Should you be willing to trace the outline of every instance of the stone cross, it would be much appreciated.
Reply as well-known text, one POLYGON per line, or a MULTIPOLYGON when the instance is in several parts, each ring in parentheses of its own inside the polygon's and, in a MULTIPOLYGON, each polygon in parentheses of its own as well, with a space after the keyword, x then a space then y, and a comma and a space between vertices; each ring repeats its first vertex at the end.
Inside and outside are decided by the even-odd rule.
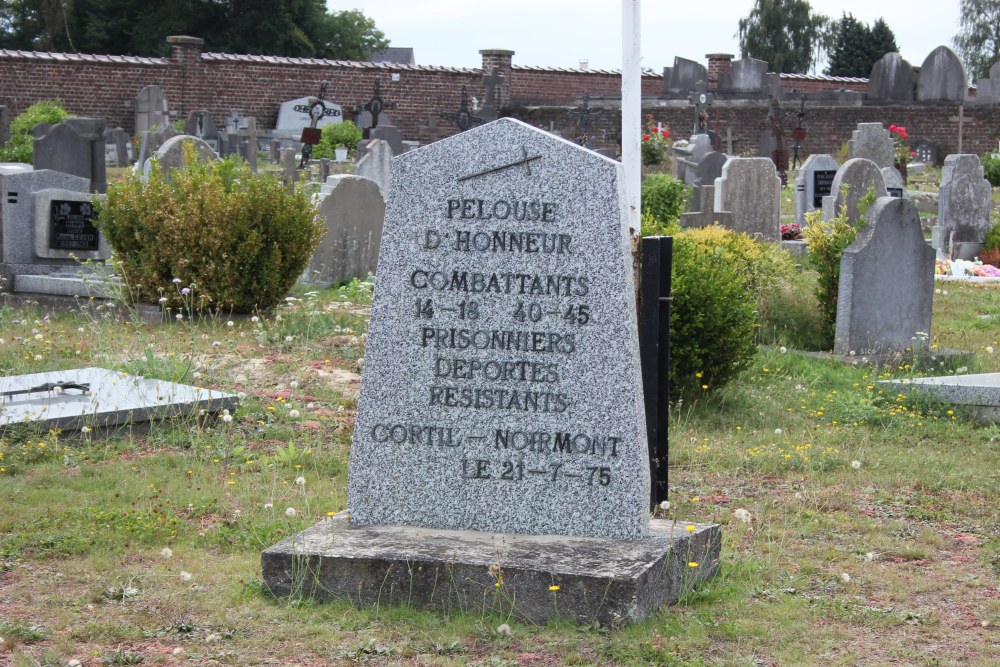
POLYGON ((369 101, 361 104, 355 108, 355 114, 366 110, 370 115, 370 125, 362 128, 363 132, 364 138, 369 138, 371 130, 378 126, 379 118, 382 111, 397 108, 397 102, 387 102, 382 98, 380 77, 376 76, 375 79, 373 95, 369 101))
POLYGON ((320 133, 317 129, 317 122, 329 113, 324 102, 328 82, 322 80, 318 96, 310 101, 308 106, 302 105, 294 107, 296 111, 309 113, 310 119, 310 127, 303 129, 302 138, 303 146, 301 160, 297 169, 305 169, 311 157, 313 145, 318 144, 320 139, 320 133))
POLYGON ((590 99, 589 92, 585 92, 582 98, 582 106, 576 109, 573 109, 568 112, 569 117, 576 119, 578 127, 581 131, 580 144, 588 148, 592 148, 593 143, 592 138, 589 133, 591 117, 596 118, 601 116, 603 112, 599 110, 591 110, 589 103, 590 99))
POLYGON ((694 91, 689 100, 695 107, 696 114, 692 134, 707 134, 707 122, 708 118, 707 107, 711 106, 712 100, 712 96, 706 92, 694 91))
POLYGON ((480 117, 473 116, 469 109, 468 100, 468 89, 466 85, 462 85, 462 89, 460 106, 457 112, 443 112, 439 115, 444 119, 453 121, 457 126, 462 133, 472 127, 482 125, 486 120, 480 117))
POLYGON ((495 114, 502 104, 502 87, 505 77, 498 67, 493 67, 491 74, 483 76, 483 81, 485 88, 485 99, 483 107, 484 111, 495 114))

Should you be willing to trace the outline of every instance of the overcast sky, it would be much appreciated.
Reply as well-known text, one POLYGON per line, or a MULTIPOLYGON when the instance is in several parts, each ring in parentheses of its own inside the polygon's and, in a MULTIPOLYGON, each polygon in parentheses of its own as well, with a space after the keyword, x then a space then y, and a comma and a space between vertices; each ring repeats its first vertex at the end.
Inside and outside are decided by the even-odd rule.
MULTIPOLYGON (((515 65, 563 67, 578 67, 581 59, 588 59, 591 68, 619 69, 621 60, 621 4, 619 0, 501 0, 494 2, 474 0, 326 0, 330 10, 359 9, 374 20, 394 46, 414 48, 417 64, 474 67, 481 66, 480 48, 513 49, 515 65)), ((738 20, 750 13, 754 0, 647 0, 642 3, 642 66, 658 71, 671 64, 676 55, 704 63, 705 53, 738 53, 738 20)), ((878 18, 884 18, 894 33, 903 58, 917 67, 936 46, 949 45, 958 28, 959 0, 914 0, 906 3, 865 0, 830 0, 812 3, 815 9, 835 19, 847 12, 868 25, 878 18)))

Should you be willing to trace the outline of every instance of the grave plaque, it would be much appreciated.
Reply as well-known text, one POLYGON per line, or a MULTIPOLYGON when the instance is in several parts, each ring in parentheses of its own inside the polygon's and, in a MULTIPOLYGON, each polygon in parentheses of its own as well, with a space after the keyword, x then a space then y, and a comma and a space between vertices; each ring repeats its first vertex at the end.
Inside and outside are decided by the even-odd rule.
POLYGON ((887 187, 886 189, 889 196, 895 198, 903 198, 904 194, 904 188, 892 187, 887 187))
POLYGON ((814 185, 813 208, 817 209, 822 207, 822 197, 830 195, 832 190, 832 184, 836 174, 836 170, 818 170, 813 173, 814 185))
POLYGON ((51 211, 49 241, 49 249, 54 250, 62 250, 99 251, 99 233, 93 222, 95 217, 92 204, 85 201, 52 200, 51 205, 51 211))
POLYGON ((648 534, 649 477, 633 293, 630 246, 619 197, 619 164, 515 120, 503 119, 395 158, 379 261, 371 328, 349 472, 349 503, 352 525, 399 525, 497 532, 641 539, 648 534))

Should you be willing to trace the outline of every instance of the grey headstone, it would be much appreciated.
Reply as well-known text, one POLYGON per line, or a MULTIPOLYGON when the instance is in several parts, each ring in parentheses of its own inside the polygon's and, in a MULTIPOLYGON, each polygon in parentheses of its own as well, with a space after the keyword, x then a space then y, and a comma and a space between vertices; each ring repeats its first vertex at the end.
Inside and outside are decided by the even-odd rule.
POLYGON ((196 137, 185 135, 178 135, 167 140, 157 151, 153 159, 147 161, 143 166, 143 176, 147 179, 155 160, 166 179, 170 180, 172 171, 176 169, 182 169, 188 165, 185 155, 185 148, 190 145, 194 151, 194 158, 196 162, 209 162, 219 160, 218 156, 206 142, 196 137))
POLYGON ((589 536, 638 541, 649 534, 649 477, 629 239, 621 199, 621 164, 507 117, 395 157, 375 290, 366 359, 349 469, 348 498, 352 525, 398 525, 493 532, 589 536))
POLYGON ((148 159, 154 155, 167 140, 176 136, 182 136, 176 129, 169 125, 155 130, 143 133, 140 146, 139 154, 137 157, 136 164, 138 168, 142 167, 148 159))
POLYGON ((714 187, 715 180, 721 176, 723 167, 729 157, 723 153, 713 151, 705 155, 694 170, 694 181, 689 211, 694 212, 705 210, 711 210, 711 204, 708 209, 701 209, 702 199, 700 189, 706 187, 714 187))
POLYGON ((664 68, 663 75, 664 86, 662 91, 666 94, 686 94, 695 89, 696 84, 700 81, 708 81, 708 75, 706 67, 698 62, 675 56, 673 66, 668 68, 664 68))
POLYGON ((297 168, 298 164, 296 157, 296 150, 289 148, 282 148, 280 151, 280 164, 282 168, 282 174, 283 178, 287 184, 298 182, 300 178, 300 175, 297 168))
POLYGON ((966 73, 962 62, 952 50, 945 46, 939 46, 927 56, 920 69, 917 85, 916 101, 953 101, 960 102, 965 100, 968 90, 966 73))
MULTIPOLYGON (((355 118, 355 124, 364 130, 372 129, 373 116, 368 110, 363 110, 358 112, 355 118)), ((379 112, 378 126, 386 125, 391 126, 395 125, 390 115, 384 111, 379 112)))
POLYGON ((157 85, 151 85, 142 89, 136 97, 135 110, 135 134, 140 135, 145 132, 164 127, 169 125, 169 116, 167 100, 162 90, 157 85))
POLYGON ((104 133, 106 123, 103 119, 85 118, 69 118, 45 131, 36 126, 33 154, 33 163, 37 169, 50 169, 84 177, 91 181, 91 192, 102 192, 106 191, 106 157, 104 133))
POLYGON ((897 351, 926 345, 926 337, 917 336, 919 332, 930 333, 933 294, 935 252, 924 240, 918 213, 912 203, 904 199, 884 197, 877 200, 868 213, 868 224, 860 230, 857 238, 843 253, 841 263, 834 352, 838 354, 869 354, 897 351))
POLYGON ((849 224, 857 225, 861 217, 859 204, 872 188, 877 199, 888 196, 882 171, 873 161, 860 158, 847 160, 838 170, 831 187, 832 195, 823 199, 823 218, 828 219, 840 214, 842 207, 846 207, 846 213, 849 224))
POLYGON ((856 130, 852 131, 852 137, 849 143, 849 159, 861 158, 873 161, 881 168, 894 166, 895 148, 890 132, 883 127, 882 123, 859 123, 856 130))
POLYGON ((869 80, 867 91, 867 99, 874 101, 911 102, 914 98, 915 76, 912 66, 897 53, 888 53, 874 64, 869 80))
POLYGON ((383 140, 388 143, 392 151, 393 156, 406 152, 407 148, 403 143, 403 137, 401 132, 397 127, 386 124, 385 125, 380 122, 378 126, 372 129, 370 133, 370 138, 383 140))
POLYGON ((42 430, 59 429, 66 432, 77 431, 86 426, 96 437, 120 427, 131 428, 141 424, 177 417, 188 417, 202 410, 209 414, 221 413, 224 409, 235 410, 238 404, 238 396, 101 368, 82 368, 0 378, 0 391, 15 391, 33 388, 46 383, 72 382, 89 385, 89 392, 71 389, 60 392, 43 392, 18 395, 4 402, 0 415, 0 433, 14 425, 30 422, 42 430))
POLYGON ((954 232, 954 242, 981 243, 992 225, 990 219, 991 201, 991 185, 984 177, 984 171, 978 156, 968 154, 948 155, 944 163, 939 193, 938 225, 943 227, 948 234, 954 232))
POLYGON ((215 151, 219 151, 219 132, 215 124, 213 117, 208 110, 192 112, 185 123, 184 134, 196 137, 203 140, 215 151))
POLYGON ((375 273, 378 263, 385 209, 385 202, 377 186, 373 181, 353 175, 335 175, 326 180, 331 192, 320 203, 319 214, 325 223, 326 231, 311 259, 306 274, 308 282, 329 283, 356 278, 363 279, 375 273))
POLYGON ((724 164, 721 177, 715 180, 715 211, 729 211, 732 215, 730 229, 743 232, 762 241, 780 243, 780 200, 781 182, 773 162, 768 158, 732 158, 724 164))
POLYGON ((392 169, 393 154, 389 145, 384 141, 376 139, 365 140, 366 150, 364 156, 356 164, 355 173, 376 183, 384 199, 388 200, 388 191, 392 169))
POLYGON ((902 193, 905 188, 905 184, 901 175, 898 170, 893 167, 885 167, 880 170, 887 190, 890 196, 895 196, 892 191, 897 191, 901 197, 902 193))
POLYGON ((2 253, 3 273, 7 275, 22 273, 50 273, 62 270, 76 270, 80 263, 72 259, 38 257, 35 251, 36 213, 36 193, 47 190, 68 190, 83 198, 89 197, 89 181, 85 178, 51 170, 15 170, 6 164, 0 171, 0 184, 4 193, 0 206, 2 225, 2 253))
POLYGON ((796 222, 801 225, 805 223, 805 213, 822 209, 822 198, 831 194, 832 183, 838 168, 838 164, 832 156, 825 154, 812 154, 805 161, 799 171, 795 181, 796 187, 795 198, 796 222))
POLYGON ((731 88, 733 92, 748 93, 758 93, 763 91, 768 65, 766 61, 749 58, 746 58, 732 62, 730 75, 731 88))

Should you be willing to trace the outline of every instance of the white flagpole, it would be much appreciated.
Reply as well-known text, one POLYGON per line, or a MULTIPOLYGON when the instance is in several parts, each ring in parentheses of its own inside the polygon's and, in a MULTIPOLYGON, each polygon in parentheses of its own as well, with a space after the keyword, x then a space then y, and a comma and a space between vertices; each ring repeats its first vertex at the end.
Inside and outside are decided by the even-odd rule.
POLYGON ((627 219, 630 231, 634 238, 638 238, 640 231, 640 190, 641 172, 640 168, 641 112, 641 75, 640 0, 622 0, 622 104, 621 108, 622 126, 622 146, 623 184, 627 219))

